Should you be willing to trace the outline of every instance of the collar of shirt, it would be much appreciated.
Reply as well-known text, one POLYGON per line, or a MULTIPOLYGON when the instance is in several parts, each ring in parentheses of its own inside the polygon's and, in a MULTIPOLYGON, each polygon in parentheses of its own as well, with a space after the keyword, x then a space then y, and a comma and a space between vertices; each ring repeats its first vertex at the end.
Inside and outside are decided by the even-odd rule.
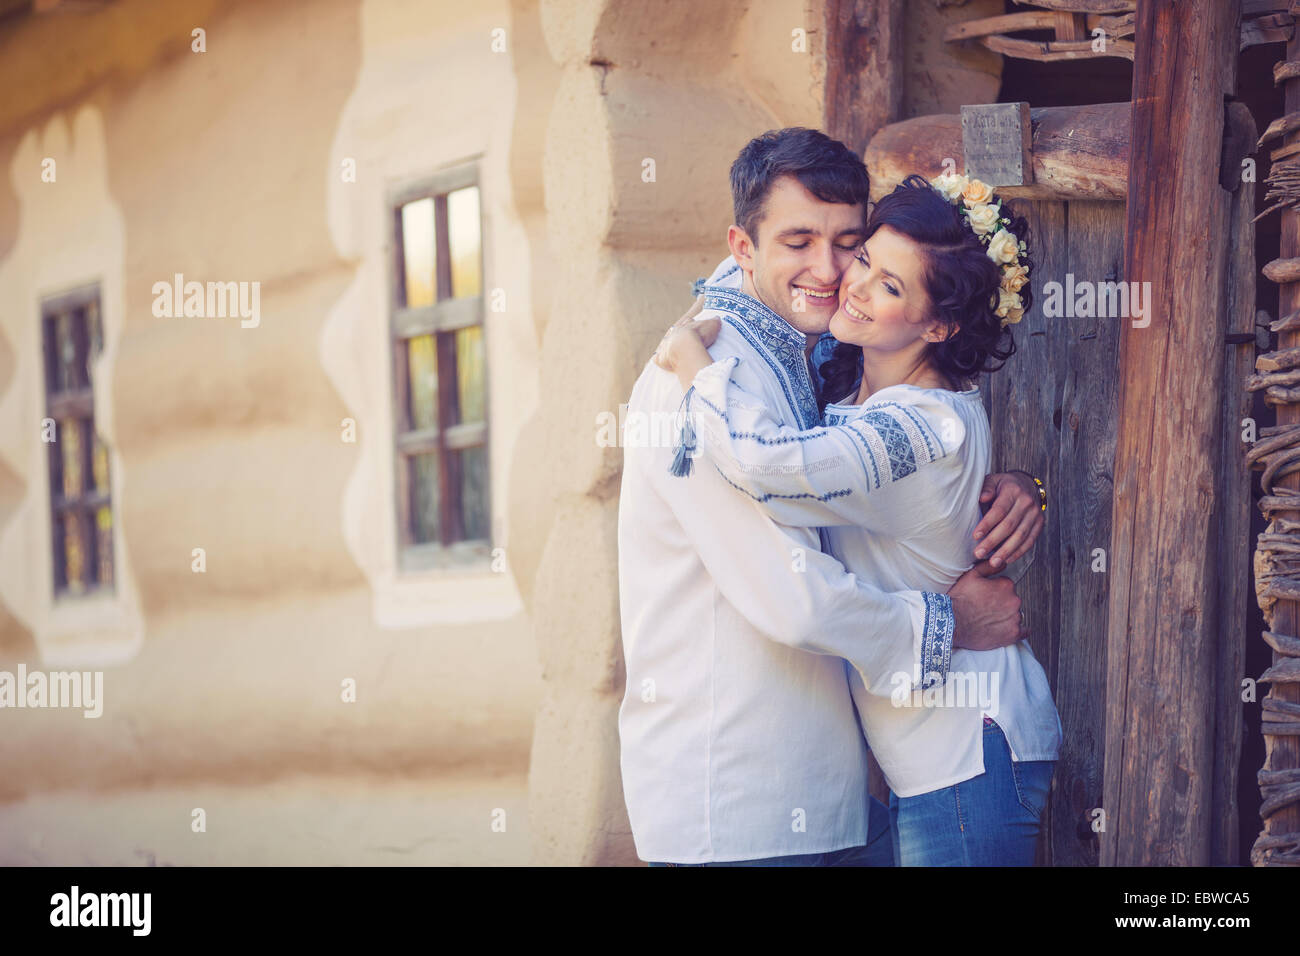
POLYGON ((735 328, 768 363, 779 381, 790 405, 799 417, 801 429, 813 428, 821 424, 816 390, 811 377, 806 351, 807 336, 793 327, 784 319, 757 299, 735 289, 710 285, 703 288, 704 308, 722 313, 722 318, 735 328))

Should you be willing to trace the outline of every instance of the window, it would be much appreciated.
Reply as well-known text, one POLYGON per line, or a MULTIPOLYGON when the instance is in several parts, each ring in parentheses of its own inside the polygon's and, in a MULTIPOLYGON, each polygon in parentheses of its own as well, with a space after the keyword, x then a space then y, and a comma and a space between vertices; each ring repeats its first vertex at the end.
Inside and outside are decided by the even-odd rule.
POLYGON ((391 327, 394 363, 395 481, 399 559, 403 569, 454 566, 487 557, 490 550, 489 476, 480 202, 475 169, 460 169, 444 173, 390 197, 395 241, 391 327))
POLYGON ((113 530, 108 451, 96 431, 92 385, 93 362, 102 350, 102 330, 98 287, 89 287, 44 300, 41 308, 47 418, 54 420, 53 441, 48 441, 54 597, 75 597, 114 590, 113 530))

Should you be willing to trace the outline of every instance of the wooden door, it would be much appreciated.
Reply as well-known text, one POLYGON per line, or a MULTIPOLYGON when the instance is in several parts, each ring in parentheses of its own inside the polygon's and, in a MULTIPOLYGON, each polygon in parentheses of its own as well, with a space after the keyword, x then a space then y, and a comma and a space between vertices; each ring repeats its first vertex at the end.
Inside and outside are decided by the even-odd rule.
MULTIPOLYGON (((1013 329, 1017 352, 1000 371, 981 377, 992 433, 994 470, 1023 469, 1043 478, 1049 490, 1049 520, 1016 587, 1024 603, 1032 649, 1047 673, 1064 729, 1064 742, 1045 819, 1039 862, 1055 865, 1097 865, 1099 845, 1091 811, 1102 806, 1105 713, 1108 573, 1111 527, 1112 477, 1116 437, 1117 367, 1120 320, 1113 317, 1045 317, 1043 282, 1034 281, 1035 305, 1013 329)), ((1045 280, 1065 281, 1070 273, 1076 282, 1122 281, 1125 204, 1113 201, 1020 201, 1013 204, 1030 223, 1034 271, 1045 280)))

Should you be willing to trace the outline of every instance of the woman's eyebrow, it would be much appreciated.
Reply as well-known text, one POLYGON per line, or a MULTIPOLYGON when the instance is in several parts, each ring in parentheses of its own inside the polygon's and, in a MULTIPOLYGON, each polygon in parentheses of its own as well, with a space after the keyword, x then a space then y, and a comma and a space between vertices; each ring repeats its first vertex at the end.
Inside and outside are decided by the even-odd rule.
MULTIPOLYGON (((906 288, 906 284, 904 280, 896 274, 888 270, 882 268, 881 272, 885 275, 897 281, 901 287, 906 288)), ((864 247, 861 251, 863 256, 869 260, 870 256, 864 247)))
POLYGON ((889 270, 881 269, 883 274, 892 278, 899 283, 901 287, 906 288, 906 283, 897 275, 889 270))

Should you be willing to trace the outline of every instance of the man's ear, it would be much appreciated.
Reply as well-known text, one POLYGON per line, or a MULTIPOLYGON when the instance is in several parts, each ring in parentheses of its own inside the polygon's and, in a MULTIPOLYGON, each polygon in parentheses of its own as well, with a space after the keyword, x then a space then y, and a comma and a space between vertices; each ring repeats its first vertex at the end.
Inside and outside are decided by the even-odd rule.
POLYGON ((754 268, 754 256, 756 244, 745 230, 734 224, 729 227, 727 239, 730 252, 732 256, 743 271, 752 276, 754 268))

